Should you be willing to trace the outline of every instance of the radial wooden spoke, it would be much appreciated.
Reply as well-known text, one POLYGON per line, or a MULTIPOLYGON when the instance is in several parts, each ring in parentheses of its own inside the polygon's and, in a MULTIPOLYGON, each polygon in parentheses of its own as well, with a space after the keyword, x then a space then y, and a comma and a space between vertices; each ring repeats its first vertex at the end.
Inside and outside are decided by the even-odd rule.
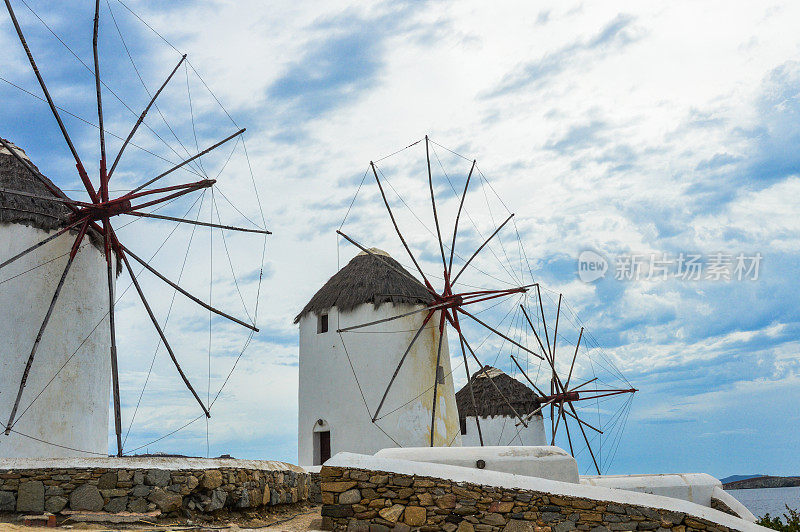
POLYGON ((478 410, 470 374, 463 340, 459 335, 459 338, 466 376, 470 393, 471 400, 473 407, 479 439, 480 446, 484 447, 484 442, 482 434, 482 430, 480 424, 480 416, 478 410))
POLYGON ((243 232, 247 232, 263 234, 272 234, 271 231, 256 229, 251 229, 199 221, 200 220, 192 220, 168 216, 134 211, 123 213, 125 214, 133 216, 159 219, 195 225, 243 232))
POLYGON ((527 374, 523 369, 520 364, 512 354, 510 357, 515 364, 526 379, 537 392, 543 397, 547 395, 539 388, 536 385, 530 378, 527 374))
POLYGON ((442 311, 441 314, 439 328, 439 338, 437 352, 437 357, 434 372, 434 381, 431 416, 430 433, 430 447, 434 447, 435 424, 436 406, 439 378, 439 369, 441 361, 441 356, 444 333, 445 317, 445 311, 442 311))
POLYGON ((98 48, 100 0, 96 0, 93 33, 93 46, 94 74, 96 89, 96 96, 100 145, 101 164, 100 179, 100 197, 103 202, 108 201, 108 189, 105 169, 106 159, 106 151, 102 94, 100 82, 99 57, 98 48))
POLYGON ((109 311, 110 349, 112 376, 112 392, 114 411, 115 429, 117 445, 117 456, 122 456, 122 442, 121 435, 122 431, 118 365, 117 352, 115 322, 114 263, 113 259, 114 255, 111 251, 111 232, 109 220, 104 220, 104 239, 107 268, 107 279, 108 289, 109 311))
POLYGON ((432 286, 425 275, 405 240, 400 230, 393 213, 389 204, 382 185, 377 173, 374 163, 371 160, 370 165, 377 183, 384 203, 386 207, 396 232, 412 261, 429 289, 432 289, 432 286))
POLYGON ((574 401, 583 401, 595 399, 612 396, 630 393, 634 393, 639 390, 631 388, 632 389, 616 390, 592 390, 592 392, 597 393, 599 392, 599 395, 597 395, 586 397, 581 397, 574 401))
POLYGON ((504 334, 487 324, 472 314, 466 311, 462 308, 460 308, 459 311, 497 335, 530 354, 540 359, 544 360, 542 356, 530 350, 526 347, 510 338, 504 334))
MULTIPOLYGON (((386 266, 407 278, 412 280, 415 282, 420 282, 407 272, 393 265, 384 257, 374 253, 344 233, 340 229, 335 232, 343 237, 364 252, 377 259, 382 261, 386 266)), ((429 283, 426 288, 432 293, 434 293, 429 283)))
POLYGON ((596 376, 595 378, 588 380, 581 384, 575 387, 571 390, 569 391, 575 391, 582 387, 587 385, 599 379, 596 376))
POLYGON ((422 312, 436 310, 445 307, 447 303, 443 303, 425 307, 394 316, 360 324, 344 328, 337 329, 337 333, 347 332, 353 330, 366 327, 377 324, 396 320, 404 317, 422 312))
POLYGON ((143 111, 132 129, 123 143, 108 173, 108 178, 110 179, 116 167, 119 162, 124 151, 151 108, 160 94, 172 78, 187 56, 184 54, 178 63, 168 77, 155 93, 148 104, 143 111))
POLYGON ((488 372, 475 353, 469 344, 461 331, 457 331, 461 339, 478 365, 480 369, 479 369, 489 381, 520 422, 527 428, 527 424, 523 418, 519 414, 497 385, 490 376, 488 372))
POLYGON ((51 196, 45 196, 29 192, 10 189, 0 188, 0 192, 7 194, 24 197, 59 203, 84 207, 94 205, 90 203, 81 202, 69 199, 51 196))
POLYGON ((537 283, 537 292, 540 309, 542 319, 543 327, 546 339, 547 345, 547 352, 551 353, 549 337, 547 330, 546 320, 543 308, 540 286, 537 283))
POLYGON ((554 331, 554 337, 552 345, 551 358, 552 360, 553 370, 555 374, 555 361, 557 342, 559 319, 560 321, 560 311, 562 299, 562 294, 559 294, 556 319, 554 331))
POLYGON ((119 243, 119 245, 123 250, 153 274, 179 292, 204 308, 218 315, 226 318, 258 333, 259 329, 253 325, 245 322, 209 305, 185 290, 164 276, 156 270, 145 261, 137 256, 126 247, 119 243))
POLYGON ((30 63, 33 71, 44 94, 51 111, 57 122, 63 136, 73 156, 82 181, 90 197, 95 204, 99 200, 90 181, 79 156, 65 127, 58 111, 57 107, 54 103, 28 45, 9 0, 4 0, 11 19, 18 37, 22 45, 30 63))
POLYGON ((152 206, 157 204, 164 203, 170 200, 202 189, 211 187, 216 182, 213 180, 206 180, 197 183, 196 186, 188 187, 184 188, 181 190, 172 194, 165 196, 140 204, 134 206, 131 208, 137 210, 152 206))
POLYGON ((191 189, 208 188, 217 182, 213 179, 201 179, 201 180, 193 182, 152 189, 144 191, 130 192, 112 201, 112 203, 119 202, 128 201, 146 196, 159 194, 177 190, 191 189))
MULTIPOLYGON (((57 285, 49 306, 34 342, 25 367, 19 386, 16 398, 6 426, 5 433, 7 436, 11 432, 19 405, 30 371, 33 362, 44 333, 48 325, 57 302, 75 257, 75 253, 71 251, 61 277, 57 285)), ((87 222, 84 220, 81 231, 77 237, 73 246, 73 250, 76 250, 86 232, 87 222)))
MULTIPOLYGON (((560 409, 563 408, 563 403, 557 407, 555 407, 559 409, 559 415, 555 415, 555 424, 552 430, 551 435, 551 446, 555 444, 555 437, 561 420, 560 409)), ((553 411, 553 404, 551 404, 551 412, 553 411)), ((551 413, 551 417, 553 414, 551 413)))
POLYGON ((567 390, 569 387, 569 385, 573 371, 580 344, 582 339, 582 335, 584 331, 584 327, 581 327, 578 340, 575 349, 573 357, 567 379, 564 386, 567 390))
MULTIPOLYGON (((521 303, 520 307, 526 320, 531 328, 532 331, 543 353, 547 356, 547 351, 544 346, 527 312, 521 303)), ((540 358, 545 359, 541 355, 540 358)), ((538 283, 537 288, 538 290, 538 283)))
POLYGON ((494 236, 498 234, 503 227, 515 216, 512 213, 482 244, 472 255, 466 262, 459 271, 455 277, 452 281, 453 286, 460 276, 466 269, 471 262, 489 242, 494 236))
POLYGON ((0 264, 0 269, 12 263, 22 257, 44 245, 72 229, 78 225, 85 222, 87 218, 82 218, 75 221, 65 227, 52 235, 33 245, 14 256, 1 263, 0 264))
POLYGON ((601 434, 605 433, 600 429, 584 421, 574 414, 568 411, 565 411, 565 413, 574 419, 579 423, 595 431, 600 434, 601 434))
MULTIPOLYGON (((585 433, 582 423, 577 424, 579 427, 588 449, 591 456, 596 469, 598 475, 600 475, 600 469, 598 465, 594 454, 592 450, 591 445, 588 438, 585 433)), ((578 417, 573 405, 569 402, 569 406, 573 413, 576 420, 578 417)))
POLYGON ((570 434, 569 430, 569 426, 566 419, 564 411, 563 405, 562 403, 561 410, 561 415, 563 419, 566 432, 568 440, 568 442, 570 450, 570 454, 574 456, 574 452, 570 434))
POLYGON ((425 142, 427 166, 429 185, 432 207, 436 230, 444 271, 448 271, 448 267, 443 246, 443 242, 438 218, 434 190, 432 180, 432 174, 429 153, 429 140, 427 134, 425 137, 425 142))
POLYGON ((159 180, 189 163, 210 152, 234 138, 242 134, 247 130, 243 128, 242 129, 200 152, 193 156, 174 166, 165 172, 148 181, 132 190, 130 194, 135 193, 154 183, 159 180))
POLYGON ((372 422, 375 423, 391 388, 407 356, 414 344, 421 334, 433 315, 433 311, 429 311, 429 313, 426 317, 407 347, 398 364, 387 386, 379 404, 372 418, 372 422))
POLYGON ((471 168, 467 177, 466 183, 462 195, 454 225, 453 235, 448 266, 447 270, 449 275, 452 274, 452 267, 457 234, 460 216, 462 211, 466 195, 468 189, 472 174, 476 165, 476 160, 473 160, 471 168))
MULTIPOLYGON (((185 384, 201 407, 206 417, 211 418, 210 413, 184 373, 163 331, 155 317, 127 258, 125 253, 121 253, 122 259, 144 306, 151 320, 167 350, 176 368, 185 384)), ((127 250, 125 251, 136 259, 136 257, 127 250)))
MULTIPOLYGON (((544 408, 554 402, 554 399, 552 399, 540 404, 536 409, 526 415, 528 421, 530 421, 535 415, 540 413, 544 408)), ((519 426, 519 423, 516 423, 515 426, 519 426)))

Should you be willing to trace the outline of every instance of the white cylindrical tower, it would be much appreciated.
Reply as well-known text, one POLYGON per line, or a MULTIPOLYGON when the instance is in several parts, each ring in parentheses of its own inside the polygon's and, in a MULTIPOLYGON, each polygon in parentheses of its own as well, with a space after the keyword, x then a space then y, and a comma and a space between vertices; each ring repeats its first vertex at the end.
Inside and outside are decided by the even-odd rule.
MULTIPOLYGON (((110 383, 110 338, 107 314, 108 308, 107 270, 101 242, 95 237, 85 239, 75 258, 33 361, 11 434, 6 435, 3 430, 15 401, 27 360, 67 262, 76 235, 69 231, 0 270, 0 424, 0 457, 66 457, 108 453, 108 426, 110 383)), ((0 263, 48 237, 64 225, 71 212, 63 203, 0 192, 0 263)), ((4 148, 0 147, 0 188, 48 197, 54 194, 4 148)), ((23 150, 13 147, 17 153, 28 160, 23 150)))
POLYGON ((479 419, 484 446, 542 446, 547 445, 542 413, 530 414, 539 408, 541 401, 534 391, 518 380, 493 367, 485 366, 485 371, 476 370, 467 384, 455 394, 460 420, 460 429, 463 446, 480 446, 477 419, 479 419), (527 427, 521 424, 514 411, 526 421, 527 427), (472 384, 472 394, 469 388, 472 384))
POLYGON ((461 445, 445 327, 438 372, 436 364, 439 339, 439 312, 435 314, 411 348, 374 423, 372 419, 396 367, 427 314, 423 312, 348 332, 338 333, 339 329, 396 316, 429 305, 431 298, 425 287, 385 252, 373 248, 372 255, 363 252, 356 256, 318 291, 294 321, 299 323, 299 416, 298 439, 299 465, 317 465, 341 451, 370 454, 387 447, 420 447, 430 445, 434 382, 438 377, 436 409, 434 424, 434 446, 461 445))

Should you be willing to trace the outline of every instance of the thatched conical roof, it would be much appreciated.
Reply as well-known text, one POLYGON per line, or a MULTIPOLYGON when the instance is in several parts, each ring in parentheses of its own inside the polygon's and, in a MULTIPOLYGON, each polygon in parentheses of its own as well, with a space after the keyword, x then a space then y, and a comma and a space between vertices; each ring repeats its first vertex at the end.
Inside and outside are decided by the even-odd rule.
POLYGON ((373 248, 370 254, 362 252, 357 255, 343 268, 329 279, 295 318, 294 322, 298 323, 301 318, 310 312, 320 314, 335 306, 341 312, 351 311, 361 304, 372 303, 376 308, 385 303, 416 305, 428 305, 432 303, 432 299, 427 289, 396 261, 383 251, 373 248))
POLYGON ((486 365, 486 369, 489 377, 482 371, 476 371, 470 379, 474 393, 478 416, 474 407, 468 384, 456 393, 456 402, 460 418, 506 416, 512 417, 514 413, 489 379, 493 382, 520 415, 527 414, 537 409, 541 403, 539 396, 525 384, 496 368, 486 365))
MULTIPOLYGON (((63 227, 71 212, 65 204, 53 201, 16 195, 8 193, 0 193, 0 223, 15 223, 30 226, 49 231, 63 227)), ((41 196, 52 197, 53 193, 41 181, 37 179, 6 149, 0 143, 0 188, 30 193, 41 196)), ((24 151, 6 140, 19 155, 35 167, 30 161, 24 151)), ((59 192, 61 197, 67 197, 51 182, 44 178, 53 189, 59 192)))

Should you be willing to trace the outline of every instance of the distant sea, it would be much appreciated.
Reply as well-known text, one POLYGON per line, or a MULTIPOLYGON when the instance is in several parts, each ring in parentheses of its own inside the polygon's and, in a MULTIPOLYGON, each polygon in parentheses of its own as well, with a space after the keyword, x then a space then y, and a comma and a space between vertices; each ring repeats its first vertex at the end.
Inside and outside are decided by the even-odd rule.
POLYGON ((800 486, 796 487, 768 488, 747 489, 725 490, 741 502, 757 517, 761 517, 768 512, 771 517, 782 516, 786 511, 785 504, 791 508, 800 510, 800 486))

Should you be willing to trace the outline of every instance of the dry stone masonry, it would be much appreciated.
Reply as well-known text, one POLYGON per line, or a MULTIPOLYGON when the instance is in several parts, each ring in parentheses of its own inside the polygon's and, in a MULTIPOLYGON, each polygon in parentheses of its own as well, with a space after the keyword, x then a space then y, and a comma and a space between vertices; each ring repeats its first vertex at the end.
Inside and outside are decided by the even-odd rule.
POLYGON ((370 471, 360 469, 324 466, 320 472, 323 525, 328 530, 355 532, 411 531, 482 532, 557 532, 584 531, 589 532, 634 531, 675 532, 710 531, 729 532, 730 528, 680 512, 566 496, 557 496, 542 492, 485 486, 436 478, 370 471))
POLYGON ((127 512, 141 513, 159 510, 163 515, 186 510, 201 513, 212 513, 223 508, 240 510, 306 501, 309 494, 309 476, 297 468, 286 464, 286 470, 268 470, 227 467, 208 469, 154 469, 82 468, 0 469, 0 512, 57 513, 67 510, 116 513, 127 512))

